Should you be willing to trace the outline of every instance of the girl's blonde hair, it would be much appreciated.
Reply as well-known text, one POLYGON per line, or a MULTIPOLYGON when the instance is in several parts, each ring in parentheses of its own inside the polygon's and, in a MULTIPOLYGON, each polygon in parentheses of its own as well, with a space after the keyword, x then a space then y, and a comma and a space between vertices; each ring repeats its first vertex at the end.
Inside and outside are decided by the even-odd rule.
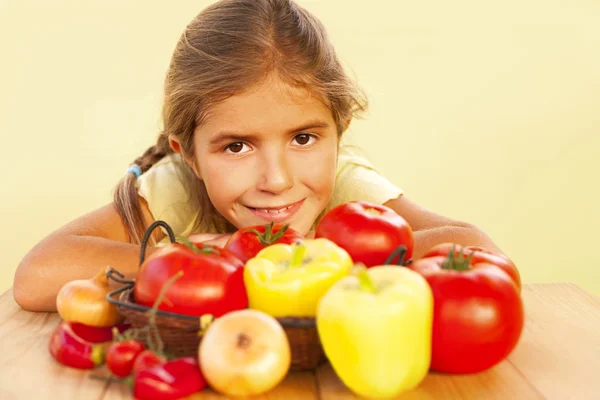
MULTIPOLYGON (((367 109, 367 99, 344 71, 320 21, 291 0, 222 0, 204 9, 186 28, 176 45, 166 77, 162 112, 163 130, 156 143, 134 161, 144 172, 165 156, 173 152, 169 145, 169 135, 177 137, 187 158, 194 159, 193 134, 196 127, 203 123, 210 108, 222 100, 250 89, 273 75, 290 86, 306 89, 315 94, 331 110, 339 136, 345 131, 347 121, 367 109)), ((114 204, 127 230, 130 243, 140 243, 148 224, 143 215, 136 187, 136 176, 129 172, 120 181, 114 191, 114 204)), ((189 183, 199 197, 200 211, 199 225, 212 226, 229 231, 236 229, 212 206, 202 181, 189 183)))

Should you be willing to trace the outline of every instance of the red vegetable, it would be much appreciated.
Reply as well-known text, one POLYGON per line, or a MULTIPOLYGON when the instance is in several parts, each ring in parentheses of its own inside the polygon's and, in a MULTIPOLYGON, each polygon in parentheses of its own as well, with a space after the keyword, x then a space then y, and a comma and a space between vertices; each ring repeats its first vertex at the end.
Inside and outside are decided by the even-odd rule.
MULTIPOLYGON (((519 272, 513 262, 507 257, 501 254, 496 253, 484 248, 472 246, 463 247, 464 254, 468 255, 472 254, 471 263, 472 265, 484 262, 490 263, 497 266, 506 272, 513 280, 521 292, 521 280, 519 272)), ((430 249, 423 257, 424 258, 436 256, 442 256, 447 257, 452 251, 456 258, 460 250, 458 245, 451 243, 442 243, 430 249)))
POLYGON ((252 226, 240 229, 232 235, 225 246, 226 249, 230 251, 245 263, 245 262, 254 257, 263 248, 275 243, 291 244, 298 240, 303 240, 303 235, 296 231, 288 227, 288 225, 275 224, 271 223, 267 225, 262 225, 252 226))
MULTIPOLYGON (((71 327, 74 333, 78 336, 86 341, 93 343, 97 343, 108 342, 113 340, 113 326, 102 327, 98 327, 90 326, 75 322, 71 322, 71 327)), ((129 329, 131 325, 126 323, 124 323, 115 326, 119 332, 119 333, 123 333, 125 330, 129 329)))
POLYGON ((434 314, 433 321, 431 370, 448 373, 471 373, 483 371, 495 365, 507 357, 517 344, 523 328, 524 320, 524 311, 517 284, 501 267, 485 261, 477 262, 461 253, 454 258, 452 253, 448 257, 438 256, 419 259, 407 266, 425 276, 432 290, 434 298, 434 314))
POLYGON ((134 362, 137 356, 144 351, 144 345, 138 341, 133 339, 129 339, 124 341, 115 342, 110 345, 106 354, 106 364, 110 371, 117 377, 126 377, 131 374, 134 362))
POLYGON ((165 363, 167 360, 166 358, 159 356, 151 350, 144 350, 135 358, 131 372, 135 374, 137 372, 141 370, 165 363))
POLYGON ((63 320, 56 328, 51 336, 49 346, 49 350, 52 356, 60 363, 67 366, 82 369, 91 369, 103 363, 104 359, 104 346, 100 344, 96 344, 86 341, 80 337, 74 332, 70 323, 63 320))
POLYGON ((133 394, 136 399, 141 400, 164 400, 179 399, 200 391, 206 387, 206 382, 201 372, 197 359, 193 357, 181 358, 159 365, 141 370, 135 374, 133 388, 133 394))
POLYGON ((179 243, 172 243, 160 248, 154 252, 143 262, 137 275, 134 287, 134 296, 137 303, 151 307, 157 298, 164 283, 180 270, 184 274, 168 288, 165 298, 159 305, 157 309, 183 314, 197 316, 208 314, 218 317, 229 311, 246 308, 248 304, 246 291, 243 280, 243 262, 230 252, 222 248, 203 245, 202 243, 194 244, 187 240, 186 245, 179 243))
POLYGON ((362 263, 368 267, 394 262, 395 260, 387 260, 388 256, 401 245, 406 246, 405 260, 409 260, 412 256, 413 248, 413 235, 411 227, 403 218, 390 208, 382 205, 373 204, 362 201, 354 201, 337 206, 324 215, 317 225, 315 234, 316 238, 327 238, 346 250, 355 263, 362 263))

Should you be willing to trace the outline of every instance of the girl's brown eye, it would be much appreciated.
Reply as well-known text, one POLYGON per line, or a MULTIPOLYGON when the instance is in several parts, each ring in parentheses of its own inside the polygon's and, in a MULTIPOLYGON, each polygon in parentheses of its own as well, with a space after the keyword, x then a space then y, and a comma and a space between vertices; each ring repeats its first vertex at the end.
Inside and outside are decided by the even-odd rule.
POLYGON ((228 149, 233 153, 238 153, 242 151, 244 144, 240 142, 235 142, 237 143, 233 143, 227 146, 227 150, 228 149))
POLYGON ((295 137, 296 142, 301 145, 305 145, 308 144, 311 138, 310 135, 306 134, 300 134, 295 137))

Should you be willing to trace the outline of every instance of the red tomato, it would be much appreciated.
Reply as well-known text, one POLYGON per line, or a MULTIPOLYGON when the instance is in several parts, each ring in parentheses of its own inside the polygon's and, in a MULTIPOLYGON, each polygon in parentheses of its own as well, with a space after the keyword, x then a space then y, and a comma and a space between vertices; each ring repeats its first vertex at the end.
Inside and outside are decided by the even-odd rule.
POLYGON ((447 373, 473 373, 482 371, 492 367, 507 357, 517 344, 523 328, 524 320, 524 311, 518 288, 512 278, 499 267, 488 262, 466 263, 466 258, 453 259, 449 257, 436 256, 417 260, 407 266, 425 277, 433 291, 434 305, 431 370, 447 373))
POLYGON ((150 350, 143 350, 135 359, 132 369, 132 373, 134 374, 139 371, 148 368, 158 365, 160 365, 167 362, 167 359, 159 356, 150 350))
MULTIPOLYGON (((520 293, 521 289, 521 280, 519 272, 514 263, 506 256, 481 247, 471 246, 462 247, 462 252, 467 256, 472 255, 471 264, 476 264, 484 262, 494 264, 506 272, 513 280, 516 284, 520 293)), ((430 249, 423 257, 424 258, 436 256, 442 256, 446 257, 454 250, 454 256, 456 257, 461 251, 460 246, 453 243, 442 243, 430 249)))
POLYGON ((233 253, 245 263, 250 259, 256 256, 257 253, 265 247, 275 243, 290 244, 303 239, 303 235, 285 225, 269 223, 271 224, 252 226, 240 229, 233 234, 224 247, 233 253))
POLYGON ((379 265, 383 265, 390 254, 401 245, 406 246, 405 262, 412 257, 413 247, 413 235, 411 227, 403 218, 390 208, 382 205, 378 205, 362 201, 356 201, 337 206, 324 215, 317 225, 315 234, 315 238, 327 238, 346 250, 354 262, 363 264, 368 267, 379 265))
POLYGON ((211 314, 216 318, 230 311, 246 308, 248 304, 247 295, 243 280, 243 269, 244 263, 228 251, 219 247, 206 246, 201 243, 184 245, 179 243, 171 243, 155 251, 145 260, 137 274, 134 286, 134 296, 137 303, 150 307, 153 305, 166 281, 182 270, 183 275, 179 278, 167 289, 165 297, 158 307, 161 310, 195 316, 211 314))
POLYGON ((117 377, 126 377, 131 374, 133 365, 137 356, 144 351, 144 345, 136 340, 130 339, 125 341, 117 342, 112 343, 109 347, 106 356, 106 364, 110 371, 117 377))

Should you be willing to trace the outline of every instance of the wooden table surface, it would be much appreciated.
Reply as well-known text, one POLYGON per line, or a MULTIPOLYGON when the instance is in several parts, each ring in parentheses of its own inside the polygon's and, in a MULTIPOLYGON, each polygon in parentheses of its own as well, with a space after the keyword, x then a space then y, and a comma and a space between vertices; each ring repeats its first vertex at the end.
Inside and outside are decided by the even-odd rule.
MULTIPOLYGON (((419 387, 397 398, 406 399, 600 399, 600 298, 590 294, 572 283, 523 285, 523 296, 526 313, 525 328, 518 345, 507 359, 488 371, 470 375, 449 375, 429 373, 419 387)), ((60 320, 56 313, 35 313, 24 311, 14 302, 11 289, 0 296, 0 399, 132 399, 125 385, 90 379, 91 374, 108 374, 104 366, 91 372, 67 368, 54 361, 48 350, 49 336, 60 320)), ((314 372, 290 373, 278 387, 258 398, 263 399, 324 399, 339 400, 356 398, 341 382, 327 363, 314 372)), ((208 389, 187 399, 226 399, 208 389)))

